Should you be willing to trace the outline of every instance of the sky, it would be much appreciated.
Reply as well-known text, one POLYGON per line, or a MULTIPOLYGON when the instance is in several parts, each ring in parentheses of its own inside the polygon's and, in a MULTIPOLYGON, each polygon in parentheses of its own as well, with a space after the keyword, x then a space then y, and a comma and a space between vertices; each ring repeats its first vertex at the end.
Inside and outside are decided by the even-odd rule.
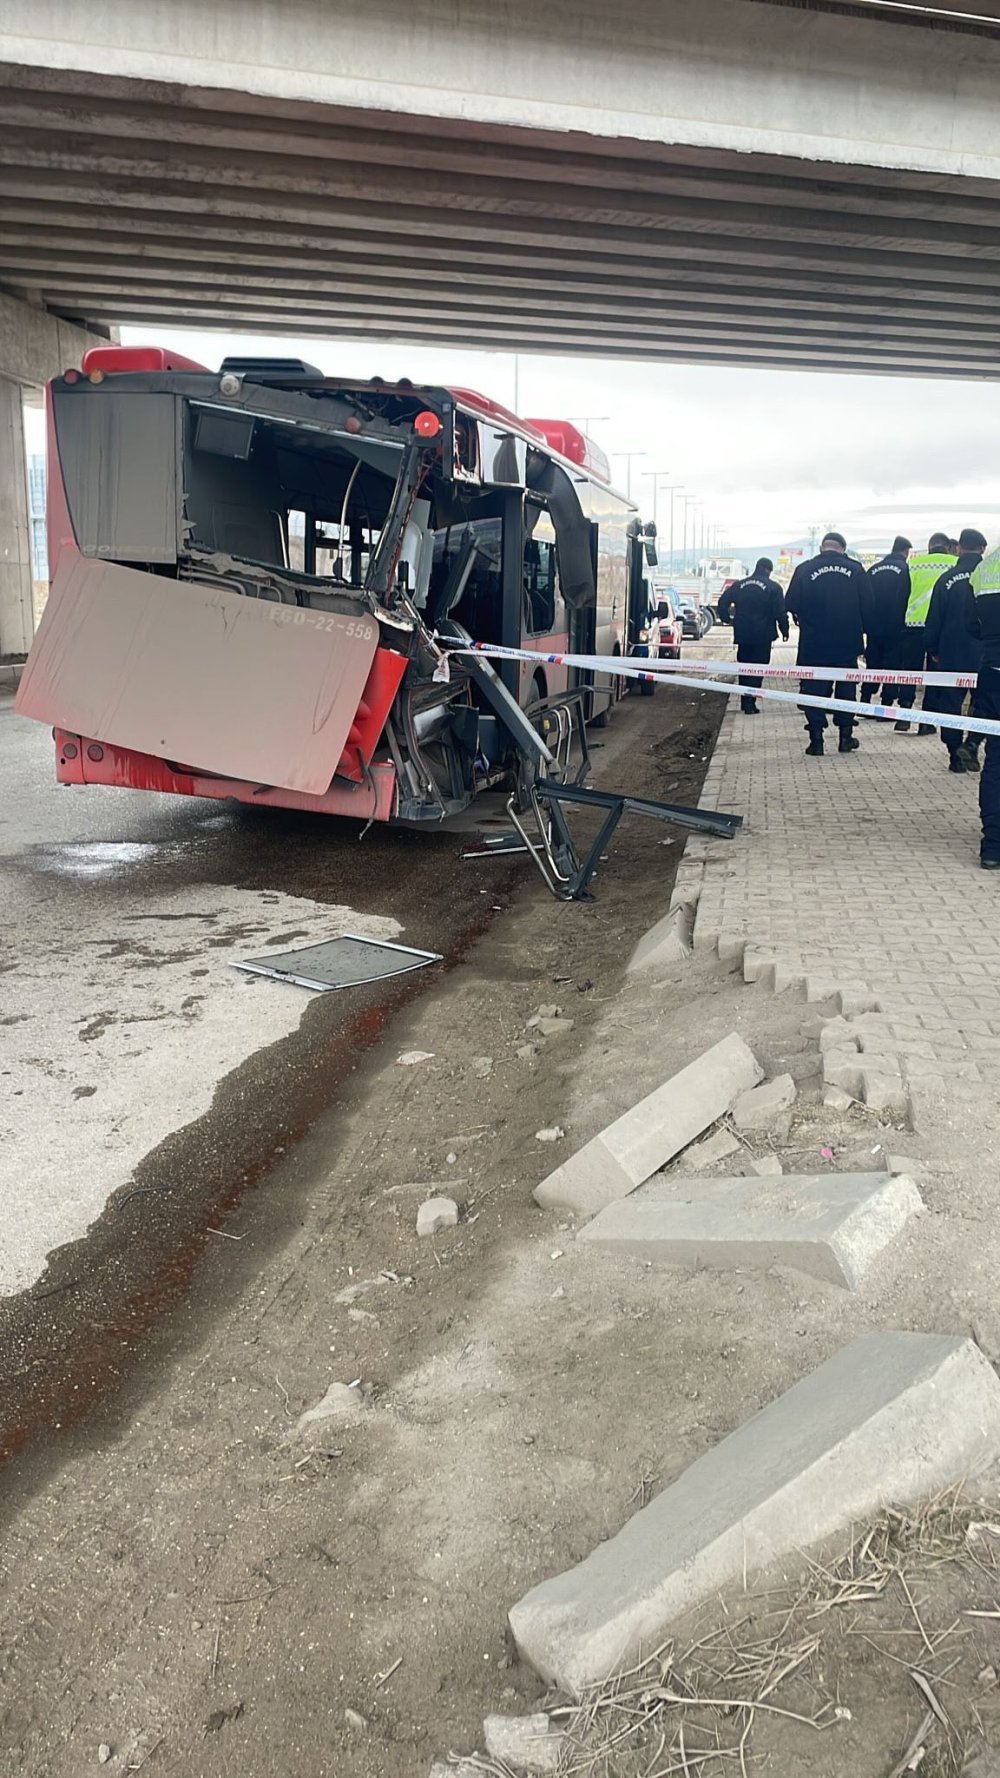
MULTIPOLYGON (((611 457, 615 479, 657 523, 666 547, 672 482, 703 504, 706 521, 735 554, 757 547, 778 549, 831 526, 844 532, 852 548, 887 547, 898 530, 923 547, 932 528, 956 534, 964 523, 977 524, 992 541, 1000 540, 1000 406, 992 386, 981 382, 853 376, 519 355, 403 345, 145 328, 121 330, 123 342, 163 343, 213 368, 228 354, 299 356, 331 375, 397 377, 470 387, 516 408, 524 416, 572 419, 589 431, 611 457), (657 511, 653 506, 654 471, 658 481, 657 511)), ((681 548, 682 495, 674 494, 675 546, 681 548)), ((29 436, 36 449, 38 420, 29 414, 29 436)))

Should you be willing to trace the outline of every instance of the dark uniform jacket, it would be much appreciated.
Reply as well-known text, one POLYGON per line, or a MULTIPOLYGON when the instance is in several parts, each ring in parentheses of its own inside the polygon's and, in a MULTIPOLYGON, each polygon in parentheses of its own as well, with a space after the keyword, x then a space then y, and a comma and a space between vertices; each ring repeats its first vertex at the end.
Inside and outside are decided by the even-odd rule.
POLYGON ((871 590, 870 621, 867 632, 869 636, 882 640, 891 640, 902 629, 910 593, 910 580, 907 562, 902 556, 889 554, 868 571, 871 590))
POLYGON ((734 640, 745 659, 768 659, 770 647, 780 630, 786 641, 788 636, 788 624, 781 587, 769 577, 751 575, 735 583, 724 592, 717 605, 722 622, 728 622, 735 605, 733 620, 734 640))
POLYGON ((826 551, 796 567, 786 597, 786 610, 799 624, 798 664, 807 665, 855 666, 861 652, 870 617, 871 592, 868 576, 860 563, 840 552, 826 551))
POLYGON ((961 672, 978 672, 982 648, 971 632, 971 622, 975 614, 975 600, 970 581, 973 570, 978 567, 981 557, 977 554, 967 554, 959 557, 955 565, 940 576, 934 586, 925 629, 925 641, 927 656, 935 658, 941 670, 961 672))

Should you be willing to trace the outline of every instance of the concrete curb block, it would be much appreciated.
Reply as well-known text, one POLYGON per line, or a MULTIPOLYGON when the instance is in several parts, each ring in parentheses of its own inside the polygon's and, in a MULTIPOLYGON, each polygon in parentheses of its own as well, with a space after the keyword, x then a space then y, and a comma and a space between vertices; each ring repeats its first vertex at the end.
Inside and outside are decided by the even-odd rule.
POLYGON ((972 1340, 918 1333, 886 1332, 863 1334, 697 1461, 579 1565, 537 1586, 511 1609, 508 1622, 520 1653, 545 1678, 575 1696, 653 1649, 679 1615, 742 1577, 865 1518, 887 1503, 909 1504, 982 1471, 1000 1456, 1000 1380, 972 1340))
POLYGON ((683 961, 691 954, 694 908, 690 903, 681 902, 640 938, 626 967, 626 974, 649 973, 660 967, 683 961))
POLYGON ((744 1041, 733 1032, 635 1105, 550 1174, 534 1189, 534 1199, 544 1208, 568 1208, 581 1215, 589 1216, 635 1189, 725 1113, 741 1092, 761 1081, 762 1070, 744 1041))
POLYGON ((781 1263, 836 1285, 857 1288, 883 1250, 924 1205, 911 1178, 882 1174, 790 1175, 775 1179, 724 1177, 711 1180, 673 1177, 652 1181, 625 1199, 606 1207, 576 1235, 578 1241, 666 1265, 727 1270, 744 1267, 762 1269, 781 1263))

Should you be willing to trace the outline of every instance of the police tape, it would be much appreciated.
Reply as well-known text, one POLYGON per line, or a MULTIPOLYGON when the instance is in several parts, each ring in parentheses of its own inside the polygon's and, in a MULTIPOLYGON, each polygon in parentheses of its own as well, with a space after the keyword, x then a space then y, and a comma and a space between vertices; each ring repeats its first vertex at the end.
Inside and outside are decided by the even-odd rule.
POLYGON ((922 671, 795 665, 713 660, 672 660, 634 656, 599 656, 568 653, 547 653, 483 643, 470 644, 465 648, 444 642, 448 652, 458 654, 465 652, 483 653, 503 659, 569 666, 615 674, 623 673, 627 664, 643 662, 638 672, 648 679, 702 671, 733 677, 743 674, 764 677, 858 684, 887 684, 920 687, 931 686, 971 690, 976 686, 976 674, 932 670, 922 671))
MULTIPOLYGON (((1000 736, 1000 721, 924 710, 917 712, 900 705, 882 705, 753 686, 749 688, 700 676, 680 673, 671 676, 671 683, 704 691, 715 691, 728 696, 749 695, 754 698, 786 703, 804 709, 812 708, 858 718, 859 714, 884 720, 909 721, 989 736, 1000 736)), ((632 664, 634 657, 608 657, 553 655, 483 643, 448 645, 448 655, 475 654, 524 661, 586 666, 588 670, 609 668, 616 676, 648 681, 662 678, 632 664)), ((845 677, 844 670, 832 669, 830 678, 845 677)))

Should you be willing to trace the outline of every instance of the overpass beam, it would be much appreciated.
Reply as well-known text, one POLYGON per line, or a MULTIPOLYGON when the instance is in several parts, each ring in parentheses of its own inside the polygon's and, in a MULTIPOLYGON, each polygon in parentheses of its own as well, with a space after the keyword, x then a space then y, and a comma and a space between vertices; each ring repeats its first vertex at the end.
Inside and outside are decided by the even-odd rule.
POLYGON ((0 659, 22 657, 30 646, 35 629, 27 468, 23 413, 24 398, 70 365, 79 365, 83 352, 93 345, 108 341, 109 330, 99 333, 68 322, 0 290, 0 659))

